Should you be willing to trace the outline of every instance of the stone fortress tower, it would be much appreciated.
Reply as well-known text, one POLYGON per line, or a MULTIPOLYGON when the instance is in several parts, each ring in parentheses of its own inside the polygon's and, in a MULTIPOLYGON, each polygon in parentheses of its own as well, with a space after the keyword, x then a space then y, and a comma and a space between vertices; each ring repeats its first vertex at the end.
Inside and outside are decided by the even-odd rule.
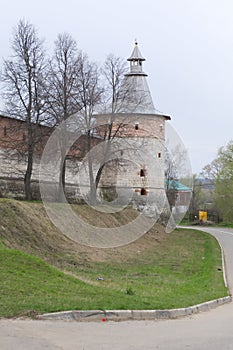
MULTIPOLYGON (((164 175, 165 141, 165 122, 171 119, 170 116, 160 113, 155 109, 148 85, 147 80, 147 75, 143 70, 143 63, 145 59, 140 52, 137 41, 131 55, 128 59, 130 65, 129 70, 125 77, 117 107, 114 116, 113 128, 119 128, 114 141, 116 145, 117 162, 111 162, 104 169, 99 188, 101 188, 102 194, 111 193, 111 189, 116 189, 118 198, 131 198, 138 203, 149 203, 153 206, 161 206, 165 199, 165 179, 164 175)), ((97 118, 106 118, 108 114, 100 114, 97 118)))

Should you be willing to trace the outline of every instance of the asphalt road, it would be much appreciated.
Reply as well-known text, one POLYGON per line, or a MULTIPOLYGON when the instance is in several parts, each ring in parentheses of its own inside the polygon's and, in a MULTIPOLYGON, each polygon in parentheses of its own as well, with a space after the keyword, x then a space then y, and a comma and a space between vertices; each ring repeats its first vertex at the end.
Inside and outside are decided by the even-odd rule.
MULTIPOLYGON (((0 320, 0 350, 40 350, 44 349, 55 350, 61 349, 66 350, 132 350, 148 350, 152 349, 181 350, 185 349, 206 350, 224 350, 233 349, 233 303, 229 303, 207 312, 200 313, 193 316, 174 320, 148 321, 103 322, 81 322, 47 321, 17 320, 0 320)), ((226 229, 206 228, 205 231, 211 233, 218 239, 225 252, 226 266, 229 286, 231 291, 233 287, 233 229, 226 229)))

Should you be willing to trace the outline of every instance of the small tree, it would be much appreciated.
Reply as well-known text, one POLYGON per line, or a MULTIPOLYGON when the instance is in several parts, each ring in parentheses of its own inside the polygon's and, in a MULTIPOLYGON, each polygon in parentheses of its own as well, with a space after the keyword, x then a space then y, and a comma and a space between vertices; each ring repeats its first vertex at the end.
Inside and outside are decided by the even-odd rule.
POLYGON ((27 200, 32 200, 31 182, 31 178, 33 170, 35 151, 36 146, 41 137, 38 133, 38 127, 43 120, 44 116, 44 95, 43 82, 46 70, 45 57, 42 41, 38 37, 34 26, 26 21, 20 20, 14 31, 12 46, 13 54, 11 58, 3 61, 3 71, 1 75, 1 79, 4 85, 4 89, 5 108, 4 113, 11 116, 24 121, 23 126, 25 130, 24 138, 19 143, 18 134, 14 141, 12 132, 12 140, 15 144, 14 148, 24 152, 26 163, 26 169, 24 173, 24 177, 25 195, 27 200))
POLYGON ((195 174, 193 177, 193 186, 192 195, 189 207, 189 212, 188 210, 190 220, 194 220, 197 219, 199 210, 200 210, 201 206, 203 203, 203 199, 202 184, 200 180, 200 178, 199 180, 195 174))
POLYGON ((220 165, 221 163, 221 168, 218 173, 216 180, 215 189, 215 199, 217 207, 220 209, 224 221, 233 222, 233 204, 232 206, 233 200, 233 141, 230 141, 226 147, 219 148, 218 157, 218 161, 220 165))

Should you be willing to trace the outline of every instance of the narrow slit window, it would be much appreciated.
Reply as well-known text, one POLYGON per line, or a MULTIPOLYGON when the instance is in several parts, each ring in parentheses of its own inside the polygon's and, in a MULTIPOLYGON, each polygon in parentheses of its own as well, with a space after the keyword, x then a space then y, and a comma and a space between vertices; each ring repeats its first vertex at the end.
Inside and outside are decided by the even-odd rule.
POLYGON ((7 136, 7 129, 5 125, 4 127, 4 131, 3 132, 4 136, 7 136))
POLYGON ((158 158, 161 158, 161 152, 158 152, 158 158))
POLYGON ((140 171, 140 177, 145 177, 146 176, 146 172, 144 168, 143 167, 140 171))
POLYGON ((135 130, 138 130, 139 128, 139 123, 137 123, 139 122, 135 123, 135 130))
POLYGON ((141 190, 140 194, 143 195, 147 195, 147 192, 145 188, 141 188, 141 190))

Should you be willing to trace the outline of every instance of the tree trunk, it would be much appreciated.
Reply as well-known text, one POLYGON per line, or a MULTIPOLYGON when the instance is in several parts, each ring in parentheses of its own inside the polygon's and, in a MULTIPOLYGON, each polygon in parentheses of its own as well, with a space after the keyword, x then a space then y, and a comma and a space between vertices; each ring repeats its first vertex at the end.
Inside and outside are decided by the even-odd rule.
POLYGON ((97 200, 97 189, 95 185, 95 183, 93 171, 93 162, 92 158, 90 154, 88 154, 88 160, 89 178, 90 189, 89 196, 89 200, 91 204, 96 204, 97 200))
POLYGON ((66 167, 66 163, 67 143, 67 126, 65 121, 64 121, 61 126, 60 133, 60 148, 61 156, 60 161, 59 178, 58 189, 57 198, 58 202, 64 202, 66 201, 65 190, 65 185, 66 167))
POLYGON ((62 157, 60 167, 59 178, 58 191, 57 198, 58 202, 65 202, 66 199, 65 194, 65 182, 66 164, 66 155, 62 154, 62 157))
POLYGON ((33 165, 33 149, 32 145, 29 149, 28 156, 27 167, 24 178, 25 197, 25 199, 29 201, 32 200, 31 180, 33 165))
POLYGON ((97 190, 101 177, 105 164, 103 164, 98 170, 95 181, 95 187, 97 190))

